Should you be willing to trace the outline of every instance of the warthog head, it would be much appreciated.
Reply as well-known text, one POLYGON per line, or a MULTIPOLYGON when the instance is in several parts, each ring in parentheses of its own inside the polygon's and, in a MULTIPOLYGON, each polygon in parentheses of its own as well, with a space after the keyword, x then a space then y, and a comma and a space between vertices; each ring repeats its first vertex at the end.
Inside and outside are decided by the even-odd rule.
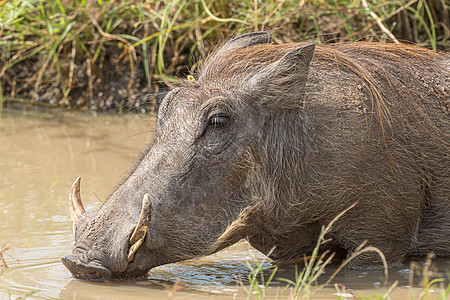
POLYGON ((271 36, 267 33, 261 32, 244 35, 231 40, 212 56, 201 70, 195 82, 187 81, 167 94, 160 105, 155 138, 130 176, 96 212, 85 212, 80 199, 80 179, 75 180, 70 193, 70 213, 74 223, 75 245, 71 256, 64 257, 62 261, 75 277, 96 280, 123 278, 133 278, 144 276, 153 267, 213 253, 246 237, 246 230, 243 224, 257 208, 258 189, 262 189, 256 178, 269 143, 265 138, 264 130, 268 116, 276 109, 289 108, 289 95, 302 93, 315 45, 297 46, 266 54, 263 48, 252 50, 256 46, 268 45, 271 36), (281 86, 290 92, 280 91, 281 86))

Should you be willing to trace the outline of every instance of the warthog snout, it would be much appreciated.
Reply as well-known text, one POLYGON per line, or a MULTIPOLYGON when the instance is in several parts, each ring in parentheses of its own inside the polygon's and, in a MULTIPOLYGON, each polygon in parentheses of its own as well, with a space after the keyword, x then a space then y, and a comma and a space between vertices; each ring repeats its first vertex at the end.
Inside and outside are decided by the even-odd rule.
POLYGON ((76 257, 69 255, 71 256, 66 256, 61 259, 65 267, 70 270, 70 271, 74 277, 80 279, 84 279, 92 281, 103 281, 111 279, 111 272, 107 269, 102 266, 98 265, 88 265, 78 261, 76 257))
MULTIPOLYGON (((77 245, 74 251, 79 257, 71 255, 62 258, 62 262, 71 272, 77 278, 98 281, 108 280, 112 278, 131 277, 131 273, 136 274, 132 277, 138 277, 146 273, 146 268, 144 271, 124 272, 112 272, 98 260, 90 260, 88 256, 93 252, 103 252, 100 250, 89 250, 84 243, 77 245)), ((132 231, 128 229, 128 241, 126 248, 122 247, 117 250, 121 251, 126 251, 126 263, 130 264, 146 238, 151 219, 151 204, 148 194, 144 194, 141 211, 137 222, 132 231)), ((80 226, 79 222, 83 222, 86 212, 83 206, 80 194, 80 187, 81 177, 78 177, 72 185, 69 195, 69 211, 73 221, 73 227, 75 235, 77 226, 80 226)), ((102 245, 103 241, 96 241, 93 245, 102 245)), ((123 254, 118 256, 124 257, 123 254)))

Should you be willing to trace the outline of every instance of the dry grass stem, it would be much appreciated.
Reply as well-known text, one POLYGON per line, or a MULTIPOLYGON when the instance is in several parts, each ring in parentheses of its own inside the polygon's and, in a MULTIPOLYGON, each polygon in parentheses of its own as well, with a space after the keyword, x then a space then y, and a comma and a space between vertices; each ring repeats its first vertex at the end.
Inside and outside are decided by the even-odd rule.
POLYGON ((7 268, 8 268, 8 266, 4 257, 4 254, 6 251, 11 249, 10 245, 6 244, 8 245, 4 245, 0 250, 0 259, 2 263, 2 267, 1 265, 0 267, 7 268))
POLYGON ((181 290, 183 286, 182 285, 179 279, 176 279, 176 280, 170 289, 168 295, 168 299, 171 300, 173 299, 177 291, 181 290))
POLYGON ((385 26, 381 20, 369 7, 366 0, 362 0, 362 3, 365 9, 370 13, 371 17, 375 19, 377 23, 381 30, 389 36, 394 43, 399 44, 399 42, 396 38, 385 26))

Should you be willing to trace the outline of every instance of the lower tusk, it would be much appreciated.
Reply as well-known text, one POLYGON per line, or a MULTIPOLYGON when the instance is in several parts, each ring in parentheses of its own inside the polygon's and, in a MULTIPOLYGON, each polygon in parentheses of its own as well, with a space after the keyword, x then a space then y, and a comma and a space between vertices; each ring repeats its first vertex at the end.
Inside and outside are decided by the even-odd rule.
POLYGON ((136 252, 142 243, 144 239, 143 237, 142 239, 140 239, 131 246, 129 250, 128 257, 128 262, 131 262, 133 260, 135 252, 136 252))
POLYGON ((134 244, 138 242, 139 240, 143 240, 145 238, 148 227, 147 225, 140 225, 139 227, 137 226, 134 231, 131 238, 130 239, 129 244, 134 244))
POLYGON ((144 194, 140 217, 136 227, 129 241, 130 248, 128 254, 128 263, 133 259, 135 253, 141 245, 145 238, 151 219, 151 206, 148 194, 144 194))
POLYGON ((143 239, 145 237, 149 224, 150 226, 151 216, 151 207, 149 198, 148 194, 145 194, 143 200, 140 216, 136 227, 130 239, 129 244, 133 244, 137 242, 139 239, 143 239))

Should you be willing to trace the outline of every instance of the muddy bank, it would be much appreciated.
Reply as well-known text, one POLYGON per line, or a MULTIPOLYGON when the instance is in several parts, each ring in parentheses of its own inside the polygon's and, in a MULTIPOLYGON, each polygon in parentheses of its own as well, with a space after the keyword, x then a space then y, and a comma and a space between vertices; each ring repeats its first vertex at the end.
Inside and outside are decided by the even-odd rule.
POLYGON ((156 107, 156 96, 160 89, 167 89, 167 85, 161 81, 155 81, 151 86, 147 85, 143 68, 138 64, 134 71, 130 69, 129 61, 121 61, 119 52, 113 47, 109 48, 101 66, 90 64, 88 60, 80 61, 76 64, 70 64, 70 56, 62 56, 60 70, 50 66, 43 74, 39 81, 39 74, 42 64, 41 57, 33 57, 22 61, 11 68, 7 69, 3 78, 3 90, 5 105, 11 105, 11 103, 22 103, 52 108, 59 107, 78 110, 84 110, 128 112, 132 111, 145 112, 153 111, 156 107), (67 76, 70 72, 72 67, 73 76, 67 76), (70 90, 64 88, 70 85, 70 90))

